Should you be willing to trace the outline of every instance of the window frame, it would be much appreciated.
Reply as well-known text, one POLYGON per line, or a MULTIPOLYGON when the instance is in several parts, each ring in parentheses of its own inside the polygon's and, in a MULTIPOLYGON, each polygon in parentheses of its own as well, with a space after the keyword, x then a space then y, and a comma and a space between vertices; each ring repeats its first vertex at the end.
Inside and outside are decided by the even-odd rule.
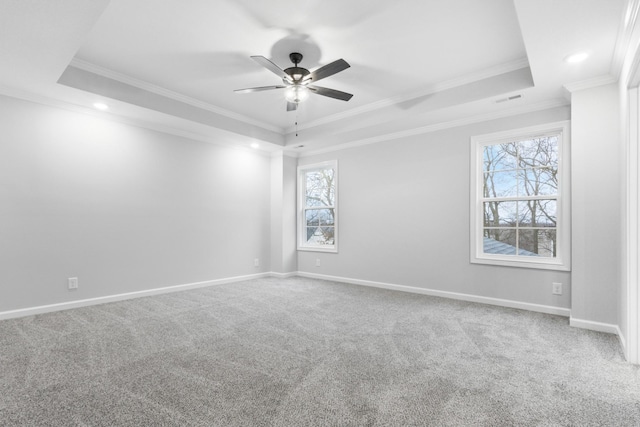
POLYGON ((557 122, 500 132, 470 137, 470 263, 564 271, 570 271, 571 238, 570 211, 570 121, 557 122), (553 135, 558 135, 558 188, 556 197, 557 203, 556 234, 556 258, 513 255, 487 254, 483 249, 484 222, 483 193, 484 179, 484 163, 483 150, 484 146, 520 141, 532 138, 553 135))
POLYGON ((297 205, 297 250, 303 251, 338 253, 338 169, 338 164, 337 160, 331 160, 318 163, 298 166, 297 171, 298 198, 297 205), (334 245, 310 245, 305 238, 307 226, 305 219, 305 214, 307 209, 306 202, 306 173, 329 168, 333 169, 334 202, 332 208, 334 211, 334 245))

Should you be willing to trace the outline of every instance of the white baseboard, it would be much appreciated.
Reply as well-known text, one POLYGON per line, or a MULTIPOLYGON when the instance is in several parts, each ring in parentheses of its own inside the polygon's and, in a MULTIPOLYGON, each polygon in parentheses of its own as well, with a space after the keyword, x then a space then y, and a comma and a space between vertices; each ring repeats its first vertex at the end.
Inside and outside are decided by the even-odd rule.
POLYGON ((15 318, 94 305, 187 290, 232 283, 261 278, 272 277, 284 279, 297 276, 386 289, 473 302, 570 317, 570 326, 615 334, 620 338, 621 346, 626 350, 626 342, 618 326, 585 320, 576 319, 570 316, 570 309, 474 295, 400 285, 303 272, 298 271, 286 273, 269 272, 171 286, 93 298, 0 312, 0 320, 15 318))
POLYGON ((626 339, 619 326, 615 324, 616 328, 616 333, 624 354, 625 358, 629 361, 629 356, 627 344, 626 339))
POLYGON ((609 333, 618 335, 618 338, 622 336, 619 329, 618 325, 579 319, 573 318, 575 317, 570 317, 570 326, 585 329, 601 332, 609 333))
POLYGON ((0 320, 22 317, 39 314, 70 309, 101 304, 168 293, 232 283, 261 278, 271 277, 273 273, 267 272, 263 273, 241 276, 184 284, 146 290, 99 297, 53 304, 0 312, 0 320))
POLYGON ((271 272, 269 273, 270 277, 284 279, 298 276, 298 273, 296 272, 282 273, 275 272, 271 272))
POLYGON ((433 296, 486 304, 525 310, 568 317, 570 316, 570 309, 522 302, 510 300, 493 298, 467 294, 423 288, 363 280, 303 272, 298 271, 298 276, 366 286, 393 290, 433 296))

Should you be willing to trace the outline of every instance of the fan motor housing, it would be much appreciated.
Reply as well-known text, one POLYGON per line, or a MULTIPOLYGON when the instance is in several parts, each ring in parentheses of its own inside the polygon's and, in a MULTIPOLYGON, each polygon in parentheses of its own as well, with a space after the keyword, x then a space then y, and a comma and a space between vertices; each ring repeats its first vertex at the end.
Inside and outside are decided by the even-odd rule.
MULTIPOLYGON (((285 73, 290 76, 293 81, 296 82, 300 82, 306 76, 310 74, 310 71, 304 68, 295 66, 296 67, 290 67, 284 70, 285 73)), ((287 83, 286 81, 285 79, 285 83, 287 83)))
MULTIPOLYGON (((306 76, 310 74, 309 70, 297 66, 302 61, 303 57, 302 53, 297 52, 289 53, 289 57, 294 66, 286 69, 283 71, 289 76, 290 76, 294 83, 300 83, 304 78, 306 76)), ((282 80, 287 84, 286 78, 282 80)))

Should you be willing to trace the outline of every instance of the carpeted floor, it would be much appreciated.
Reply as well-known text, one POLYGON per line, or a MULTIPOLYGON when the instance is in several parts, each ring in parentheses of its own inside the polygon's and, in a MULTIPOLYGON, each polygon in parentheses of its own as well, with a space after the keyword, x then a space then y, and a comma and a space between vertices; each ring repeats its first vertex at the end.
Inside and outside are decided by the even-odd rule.
POLYGON ((571 328, 566 318, 425 296, 301 278, 256 280, 4 321, 0 321, 0 426, 493 426, 640 426, 640 370, 624 362, 616 336, 571 328))

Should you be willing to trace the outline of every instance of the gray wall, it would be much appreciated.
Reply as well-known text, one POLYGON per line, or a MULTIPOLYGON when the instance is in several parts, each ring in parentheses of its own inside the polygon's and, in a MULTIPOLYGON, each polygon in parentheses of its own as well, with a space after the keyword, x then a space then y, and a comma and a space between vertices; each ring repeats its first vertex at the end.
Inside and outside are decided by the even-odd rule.
POLYGON ((270 227, 270 158, 250 152, 180 138, 87 115, 0 96, 0 312, 9 310, 245 275, 269 271, 270 227), (79 290, 72 292, 67 291, 67 277, 79 277, 79 290), (254 257, 262 260, 259 269, 253 266, 254 257))
POLYGON ((295 159, 279 154, 273 157, 220 145, 197 142, 93 116, 0 96, 0 312, 11 310, 271 271, 285 273, 296 271, 473 295, 571 309, 574 319, 617 325, 620 272, 620 228, 614 219, 619 218, 620 196, 618 100, 614 85, 575 93, 572 110, 573 262, 571 273, 469 264, 469 137, 571 118, 569 106, 434 132, 381 143, 299 158, 300 165, 333 159, 339 159, 340 253, 295 252, 295 159), (68 292, 67 277, 79 277, 80 289, 68 292), (551 295, 551 282, 563 282, 564 295, 551 295), (255 257, 260 259, 260 267, 253 267, 255 257))
POLYGON ((291 273, 297 271, 296 240, 296 179, 297 159, 286 155, 281 151, 272 154, 271 161, 271 249, 270 253, 271 259, 270 265, 272 273, 291 273))
POLYGON ((623 203, 621 191, 624 171, 622 157, 623 147, 622 143, 618 88, 616 83, 572 93, 572 271, 573 292, 572 305, 572 319, 618 325, 619 294, 622 278, 622 257, 621 214, 623 203))
POLYGON ((301 158, 298 164, 308 164, 338 158, 339 176, 339 254, 298 252, 298 269, 303 272, 475 295, 564 308, 570 308, 570 273, 530 269, 469 264, 469 229, 469 153, 471 136, 569 119, 570 110, 566 107, 481 123, 355 148, 301 158), (560 296, 551 295, 552 282, 564 283, 564 294, 560 296), (316 258, 321 260, 321 267, 316 267, 316 258))

